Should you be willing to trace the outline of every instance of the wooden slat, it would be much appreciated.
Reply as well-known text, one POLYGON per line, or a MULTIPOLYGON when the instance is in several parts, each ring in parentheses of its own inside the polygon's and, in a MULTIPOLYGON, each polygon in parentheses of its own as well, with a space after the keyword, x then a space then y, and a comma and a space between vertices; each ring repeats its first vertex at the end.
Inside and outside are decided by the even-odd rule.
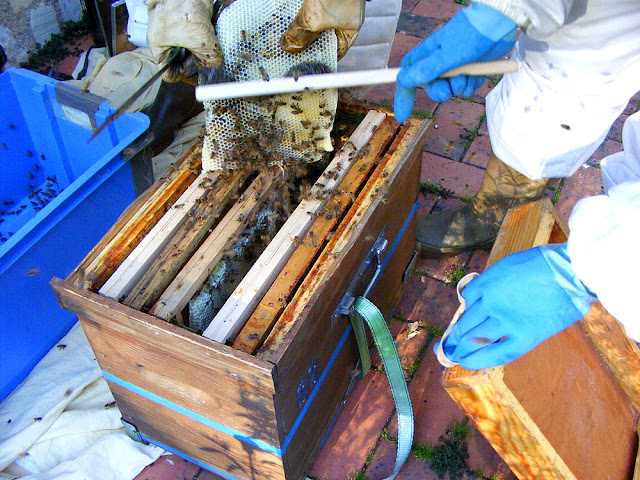
POLYGON ((170 240, 177 230, 184 224, 191 209, 206 191, 204 184, 208 174, 202 173, 185 191, 176 202, 134 249, 102 287, 98 292, 103 296, 117 300, 124 295, 128 294, 133 287, 140 279, 147 269, 170 240))
POLYGON ((167 174, 164 179, 157 182, 131 205, 125 211, 114 225, 78 266, 69 276, 68 280, 81 287, 98 291, 112 274, 175 201, 184 192, 197 176, 201 165, 201 148, 195 144, 183 158, 178 166, 167 174))
MULTIPOLYGON (((421 145, 431 122, 426 122, 419 125, 412 123, 401 131, 360 194, 355 204, 342 221, 338 230, 315 263, 313 268, 279 320, 258 353, 258 357, 278 364, 282 355, 287 348, 285 340, 291 330, 300 317, 306 305, 312 303, 311 296, 333 275, 340 275, 333 270, 339 268, 335 258, 342 258, 342 252, 354 247, 354 239, 360 239, 355 247, 366 253, 370 250, 378 233, 365 235, 363 239, 360 231, 365 225, 362 215, 371 215, 372 204, 389 202, 389 195, 398 193, 387 187, 396 181, 398 165, 409 161, 415 152, 417 145, 421 145)), ((351 266, 343 269, 347 278, 355 273, 351 266)), ((404 202, 409 202, 412 190, 408 190, 404 202)), ((334 292, 341 297, 345 292, 334 292)), ((384 218, 379 221, 389 221, 384 218)))
POLYGON ((247 226, 254 212, 258 207, 272 191, 277 182, 272 173, 264 172, 259 175, 229 211, 162 294, 151 310, 151 314, 169 321, 178 315, 201 286, 224 254, 234 242, 234 238, 247 226))
POLYGON ((273 282, 296 248, 299 239, 304 237, 308 231, 313 220, 308 212, 314 214, 322 209, 326 202, 326 192, 334 189, 344 177, 350 165, 349 157, 364 147, 378 128, 386 118, 385 114, 371 111, 365 118, 350 138, 350 142, 338 152, 321 178, 311 190, 311 198, 302 201, 273 239, 237 287, 202 335, 220 342, 224 342, 231 337, 235 336, 251 314, 266 291, 273 282))
POLYGON ((369 152, 353 161, 351 167, 337 190, 337 195, 332 198, 323 212, 314 222, 296 250, 251 315, 236 338, 232 348, 252 354, 264 340, 296 289, 307 273, 313 261, 324 247, 330 232, 332 232, 352 202, 379 157, 384 151, 393 136, 393 130, 381 127, 367 145, 369 152))
POLYGON ((192 411, 258 439, 274 444, 279 443, 278 428, 273 403, 275 387, 272 375, 272 365, 217 343, 96 294, 79 289, 67 282, 54 278, 51 283, 61 305, 77 314, 102 370, 136 386, 192 411))
POLYGON ((124 420, 133 424, 144 435, 152 440, 184 453, 193 459, 227 473, 238 479, 273 480, 285 480, 282 458, 277 455, 262 450, 183 415, 129 391, 109 381, 109 387, 113 393, 124 420))
MULTIPOLYGON (((304 447, 323 434, 331 421, 332 399, 341 398, 352 376, 358 357, 355 339, 351 333, 330 369, 323 385, 310 405, 303 405, 308 409, 301 422, 297 424, 302 407, 297 398, 297 388, 308 375, 309 368, 315 363, 317 375, 324 373, 350 322, 348 317, 342 315, 332 320, 332 314, 377 237, 384 227, 386 237, 393 242, 411 211, 418 192, 420 161, 424 137, 416 123, 406 125, 376 170, 341 224, 334 238, 315 263, 307 278, 278 322, 274 330, 257 354, 258 358, 267 358, 276 365, 275 378, 279 386, 276 401, 281 427, 287 435, 298 425, 285 456, 285 463, 305 466, 312 452, 304 447), (388 197, 374 193, 386 180, 390 188, 388 197), (412 147, 409 139, 417 140, 412 147)), ((387 289, 376 287, 370 298, 379 308, 385 317, 390 313, 402 287, 398 273, 408 265, 414 251, 415 230, 409 226, 392 256, 388 248, 382 259, 389 262, 377 286, 387 285, 387 289), (394 277, 397 282, 390 284, 389 276, 394 277)), ((356 294, 361 294, 366 285, 361 285, 356 294)))
POLYGON ((138 310, 150 309, 170 283, 198 248, 211 229, 226 211, 233 196, 237 195, 242 187, 249 173, 242 171, 216 171, 213 179, 214 183, 207 191, 206 195, 200 198, 200 203, 190 213, 190 217, 172 237, 169 243, 158 256, 122 302, 127 305, 138 310))
POLYGON ((606 361, 608 366, 636 409, 640 413, 640 350, 635 342, 627 336, 623 325, 608 313, 600 303, 596 302, 592 306, 592 310, 589 315, 582 320, 582 326, 597 349, 606 361))
MULTIPOLYGON (((598 325, 603 319, 596 305, 586 318, 543 342, 526 355, 503 366, 491 369, 470 371, 457 367, 445 370, 442 383, 449 394, 467 414, 519 478, 579 479, 586 478, 630 478, 634 466, 637 441, 636 432, 637 412, 585 333, 583 325, 598 325)), ((488 262, 488 266, 512 253, 546 243, 550 240, 561 242, 567 240, 566 231, 547 199, 512 209, 508 213, 488 262)), ((624 351, 626 339, 618 338, 614 343, 619 346, 618 353, 624 351)), ((634 376, 625 372, 627 380, 634 382, 634 376)), ((621 331, 613 329, 608 334, 619 335, 621 331)))

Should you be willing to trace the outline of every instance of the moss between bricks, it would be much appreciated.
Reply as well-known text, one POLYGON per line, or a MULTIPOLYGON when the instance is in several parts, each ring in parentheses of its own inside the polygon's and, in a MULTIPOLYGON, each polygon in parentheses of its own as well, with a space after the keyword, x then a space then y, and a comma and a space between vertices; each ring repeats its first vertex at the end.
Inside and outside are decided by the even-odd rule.
POLYGON ((38 44, 36 50, 30 53, 26 62, 21 63, 20 67, 39 72, 45 70, 53 64, 59 62, 73 53, 65 45, 74 42, 89 33, 86 11, 85 11, 81 20, 77 21, 67 21, 62 24, 61 32, 56 34, 52 34, 49 40, 42 45, 38 44))
POLYGON ((460 422, 453 419, 445 430, 446 434, 438 438, 438 445, 432 445, 427 442, 415 442, 412 450, 414 457, 429 463, 431 468, 440 479, 448 476, 449 480, 456 480, 470 477, 474 478, 491 479, 496 477, 487 476, 483 471, 471 469, 466 463, 469 457, 468 448, 466 441, 471 433, 471 426, 467 417, 460 422))
POLYGON ((449 269, 446 274, 447 275, 446 284, 453 287, 456 287, 459 281, 467 274, 467 270, 465 266, 459 263, 449 269))

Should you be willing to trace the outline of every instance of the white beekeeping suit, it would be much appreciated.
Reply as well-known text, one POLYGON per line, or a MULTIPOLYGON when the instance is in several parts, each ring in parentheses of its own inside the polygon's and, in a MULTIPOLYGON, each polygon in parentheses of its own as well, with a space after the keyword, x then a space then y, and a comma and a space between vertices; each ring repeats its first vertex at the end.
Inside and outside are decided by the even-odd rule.
MULTIPOLYGON (((338 64, 338 70, 344 71, 379 68, 386 68, 399 17, 402 4, 402 0, 373 0, 366 3, 365 10, 365 18, 357 38, 347 53, 338 64)), ((147 47, 146 38, 148 19, 147 7, 144 0, 125 0, 129 16, 127 30, 130 42, 140 47, 147 47)))
POLYGON ((637 247, 640 241, 640 112, 626 119, 623 132, 623 151, 610 156, 601 162, 602 175, 606 194, 582 199, 575 207, 569 221, 570 235, 568 243, 568 253, 574 270, 579 278, 598 298, 611 314, 624 324, 628 335, 636 340, 640 340, 640 314, 637 307, 638 285, 637 273, 640 269, 640 258, 637 254, 637 247))
MULTIPOLYGON (((532 179, 570 176, 590 157, 606 136, 612 124, 624 110, 631 96, 640 89, 640 2, 636 0, 474 0, 494 8, 518 24, 523 30, 513 56, 521 64, 518 72, 507 75, 487 97, 487 117, 493 150, 501 160, 532 179)), ((624 151, 609 157, 602 162, 603 181, 607 194, 584 199, 574 209, 569 224, 571 233, 568 245, 572 266, 580 280, 596 294, 606 308, 625 325, 630 336, 640 340, 640 317, 634 304, 637 281, 634 276, 640 265, 634 248, 640 239, 640 116, 636 113, 626 121, 623 135, 624 151)))
POLYGON ((532 179, 570 176, 589 158, 604 139, 611 125, 622 112, 633 94, 640 89, 640 2, 636 0, 474 0, 494 8, 518 24, 523 30, 513 57, 521 64, 518 72, 506 75, 496 88, 487 96, 487 119, 493 150, 500 160, 532 179))

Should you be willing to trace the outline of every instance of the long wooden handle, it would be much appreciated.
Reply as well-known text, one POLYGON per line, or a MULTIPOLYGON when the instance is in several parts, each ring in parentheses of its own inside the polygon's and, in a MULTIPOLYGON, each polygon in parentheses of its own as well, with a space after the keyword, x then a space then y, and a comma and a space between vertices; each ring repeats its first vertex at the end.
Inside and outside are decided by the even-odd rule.
MULTIPOLYGON (((205 101, 299 92, 306 90, 314 90, 376 85, 391 83, 395 83, 399 68, 387 69, 365 70, 300 76, 296 79, 292 77, 279 78, 268 81, 261 80, 255 81, 223 83, 200 86, 196 88, 196 99, 201 102, 205 101)), ((493 75, 518 71, 518 63, 512 60, 497 60, 488 62, 472 63, 458 67, 443 74, 441 78, 448 78, 463 74, 470 75, 493 75)))

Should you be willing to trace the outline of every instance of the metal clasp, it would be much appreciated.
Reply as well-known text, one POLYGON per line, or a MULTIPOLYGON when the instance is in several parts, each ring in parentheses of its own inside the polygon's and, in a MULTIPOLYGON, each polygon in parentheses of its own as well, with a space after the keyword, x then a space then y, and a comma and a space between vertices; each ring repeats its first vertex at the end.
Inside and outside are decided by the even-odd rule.
POLYGON ((382 271, 382 263, 381 254, 386 249, 388 242, 384 236, 386 228, 385 226, 376 240, 373 246, 347 289, 347 291, 331 316, 331 326, 333 326, 334 321, 342 315, 349 315, 354 304, 358 288, 374 261, 376 266, 371 278, 364 290, 360 295, 366 298, 370 294, 378 279, 382 271))

